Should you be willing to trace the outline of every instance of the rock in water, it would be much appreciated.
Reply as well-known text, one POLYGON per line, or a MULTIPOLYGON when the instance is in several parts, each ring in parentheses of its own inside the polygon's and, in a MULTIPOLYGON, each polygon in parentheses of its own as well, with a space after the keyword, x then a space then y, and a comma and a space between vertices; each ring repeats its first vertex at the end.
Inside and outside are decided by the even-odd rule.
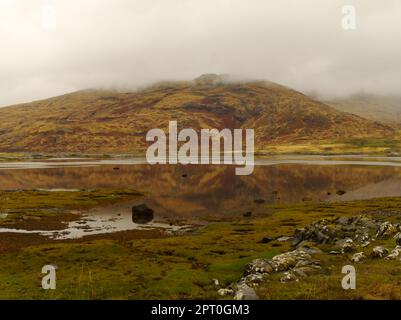
POLYGON ((135 223, 141 224, 145 224, 153 220, 154 216, 154 211, 150 208, 145 205, 147 204, 142 204, 132 207, 132 221, 135 223))

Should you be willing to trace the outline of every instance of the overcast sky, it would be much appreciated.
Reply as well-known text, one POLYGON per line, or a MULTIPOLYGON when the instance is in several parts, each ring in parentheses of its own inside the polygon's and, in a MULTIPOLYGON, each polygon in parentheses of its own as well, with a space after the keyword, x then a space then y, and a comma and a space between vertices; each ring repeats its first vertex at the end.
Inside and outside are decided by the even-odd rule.
POLYGON ((192 79, 203 73, 225 73, 252 78, 271 80, 305 92, 317 92, 327 95, 343 95, 362 90, 377 93, 401 93, 401 0, 395 0, 159 0, 0 0, 0 106, 44 98, 85 88, 106 87, 133 87, 160 80, 175 79, 192 79), (342 29, 343 5, 354 5, 356 10, 356 30, 342 29))

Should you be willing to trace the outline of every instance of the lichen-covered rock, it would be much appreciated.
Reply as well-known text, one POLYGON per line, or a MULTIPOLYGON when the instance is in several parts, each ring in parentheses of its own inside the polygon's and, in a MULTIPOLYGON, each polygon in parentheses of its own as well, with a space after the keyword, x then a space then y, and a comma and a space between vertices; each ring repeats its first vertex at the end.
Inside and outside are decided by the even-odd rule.
POLYGON ((267 273, 269 274, 273 272, 273 268, 268 259, 256 259, 254 260, 246 266, 245 275, 247 275, 255 273, 267 273))
POLYGON ((356 253, 352 256, 351 261, 355 262, 359 262, 367 258, 364 253, 365 252, 358 252, 360 253, 356 253))
POLYGON ((388 253, 388 249, 385 248, 381 246, 377 246, 373 248, 371 255, 372 258, 382 258, 388 253))
POLYGON ((300 278, 308 277, 309 276, 317 273, 320 272, 321 268, 321 267, 317 265, 311 265, 309 266, 303 266, 295 267, 291 272, 296 276, 300 278))
MULTIPOLYGON (((292 251, 276 255, 271 259, 256 259, 247 265, 244 275, 237 284, 229 286, 234 289, 235 295, 235 299, 242 300, 258 299, 254 288, 264 281, 269 275, 274 273, 283 272, 284 274, 281 280, 282 282, 297 281, 301 278, 306 277, 312 274, 320 271, 320 261, 312 258, 311 254, 308 253, 301 249, 297 249, 292 251)), ((220 291, 219 295, 227 294, 227 291, 220 291)))
POLYGON ((397 245, 400 246, 401 246, 401 232, 398 232, 394 237, 395 240, 397 245))
POLYGON ((273 268, 274 272, 282 272, 288 270, 296 265, 297 261, 297 258, 289 253, 285 253, 274 257, 271 261, 271 264, 273 268))
POLYGON ((354 240, 362 245, 370 241, 370 236, 368 232, 363 231, 361 232, 357 232, 354 238, 354 240))
POLYGON ((296 266, 300 261, 304 261, 306 263, 314 264, 313 263, 311 255, 302 250, 296 249, 296 250, 274 256, 270 261, 271 266, 272 266, 274 271, 277 272, 281 272, 286 271, 296 266))
POLYGON ((250 274, 246 276, 241 279, 241 282, 245 283, 249 286, 251 287, 255 287, 259 285, 260 283, 264 281, 264 275, 259 273, 254 273, 256 274, 250 274))
POLYGON ((396 260, 398 257, 398 260, 401 256, 401 245, 400 247, 399 245, 395 247, 385 259, 390 260, 396 260))
POLYGON ((237 289, 234 298, 234 300, 258 300, 259 298, 256 293, 255 289, 254 289, 250 287, 246 284, 245 283, 241 283, 237 285, 237 289))
POLYGON ((355 251, 356 247, 353 240, 349 238, 347 238, 342 246, 341 251, 343 253, 349 253, 355 251))
POLYGON ((377 232, 376 237, 379 238, 383 239, 387 239, 394 236, 398 232, 397 227, 397 225, 395 225, 387 221, 385 222, 384 222, 379 226, 379 230, 377 232))
POLYGON ((293 239, 292 244, 294 247, 299 245, 302 241, 308 239, 306 238, 305 229, 303 228, 299 228, 295 229, 295 230, 293 239))
POLYGON ((218 294, 221 296, 229 296, 234 294, 234 291, 231 289, 227 289, 223 288, 218 290, 218 294))
POLYGON ((285 272, 283 277, 280 280, 280 282, 284 283, 294 281, 299 281, 299 278, 292 272, 285 272))
MULTIPOLYGON (((384 258, 390 260, 401 260, 401 224, 393 223, 381 220, 384 218, 374 219, 363 214, 362 216, 325 219, 312 223, 302 228, 296 229, 293 237, 277 238, 283 241, 291 240, 295 250, 279 254, 270 259, 256 259, 247 265, 244 275, 237 283, 231 285, 229 289, 219 290, 220 295, 233 294, 238 300, 257 299, 255 288, 265 281, 277 281, 275 277, 269 276, 278 273, 282 273, 281 282, 285 283, 293 281, 299 281, 304 278, 321 271, 320 261, 314 259, 313 255, 324 254, 317 244, 331 244, 334 248, 328 254, 352 253, 351 262, 361 262, 369 257, 376 258, 384 258), (374 247, 369 255, 360 250, 375 242, 377 238, 385 239, 394 238, 397 245, 389 254, 389 250, 381 246, 374 247)), ((265 243, 269 242, 274 238, 267 238, 260 242, 265 243)))
MULTIPOLYGON (((353 239, 356 244, 367 246, 372 238, 378 231, 382 223, 376 220, 363 216, 359 216, 355 217, 345 217, 330 219, 324 219, 313 223, 304 227, 296 229, 293 239, 293 245, 298 246, 305 241, 311 241, 322 244, 329 243, 334 243, 348 238, 353 239)), ((386 235, 393 231, 393 225, 390 226, 386 224, 387 225, 382 226, 383 230, 379 233, 386 235)))

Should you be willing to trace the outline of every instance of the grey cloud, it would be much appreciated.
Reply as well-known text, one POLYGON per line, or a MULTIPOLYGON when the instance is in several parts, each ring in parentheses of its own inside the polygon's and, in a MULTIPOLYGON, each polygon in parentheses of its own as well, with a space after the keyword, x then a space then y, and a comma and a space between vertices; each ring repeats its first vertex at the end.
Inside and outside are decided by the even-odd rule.
POLYGON ((24 102, 86 88, 101 87, 135 87, 156 81, 171 79, 191 79, 201 74, 210 72, 240 75, 244 77, 270 80, 307 92, 312 91, 327 95, 343 95, 362 90, 377 93, 400 93, 401 83, 401 2, 397 0, 334 0, 330 1, 312 0, 201 0, 86 0, 81 2, 64 0, 0 0, 0 41, 1 45, 0 74, 0 105, 24 102), (357 16, 357 30, 347 32, 341 28, 341 7, 347 4, 355 4, 357 16))

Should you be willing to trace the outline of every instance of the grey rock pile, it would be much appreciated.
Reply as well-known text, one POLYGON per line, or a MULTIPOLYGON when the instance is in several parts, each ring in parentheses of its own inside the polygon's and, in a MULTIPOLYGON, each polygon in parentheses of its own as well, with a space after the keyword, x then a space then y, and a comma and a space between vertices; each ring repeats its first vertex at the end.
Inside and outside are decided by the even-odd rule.
POLYGON ((270 259, 258 259, 254 260, 246 266, 246 270, 243 276, 238 283, 231 285, 230 288, 219 290, 219 294, 223 296, 231 293, 234 295, 234 299, 241 300, 249 300, 256 299, 257 296, 254 288, 264 281, 266 276, 276 273, 284 273, 280 281, 282 282, 297 281, 301 278, 306 277, 319 271, 320 271, 320 261, 316 260, 307 252, 301 249, 296 249, 296 250, 277 255, 270 259))
POLYGON ((359 247, 366 247, 377 239, 387 239, 394 237, 397 245, 401 245, 401 225, 385 221, 376 220, 365 216, 359 216, 355 217, 342 217, 329 220, 325 219, 315 222, 301 229, 296 229, 292 245, 297 246, 301 244, 305 241, 312 241, 321 244, 334 244, 338 246, 342 253, 347 253, 354 252, 359 247))
POLYGON ((345 217, 330 219, 324 219, 313 223, 303 228, 296 229, 294 235, 291 239, 295 250, 277 255, 270 259, 256 259, 247 265, 243 276, 238 282, 233 284, 228 289, 221 289, 217 292, 222 296, 230 295, 239 300, 248 300, 257 299, 255 288, 265 281, 268 276, 272 274, 282 273, 281 282, 298 281, 303 278, 321 271, 320 261, 313 258, 313 254, 318 254, 322 251, 315 247, 316 244, 330 244, 338 249, 330 251, 331 254, 352 254, 350 261, 358 263, 370 258, 374 259, 401 260, 401 225, 387 221, 381 221, 365 216, 357 216, 355 217, 345 217), (391 251, 381 246, 376 246, 368 253, 366 247, 378 240, 389 239, 394 237, 396 247, 391 251))

